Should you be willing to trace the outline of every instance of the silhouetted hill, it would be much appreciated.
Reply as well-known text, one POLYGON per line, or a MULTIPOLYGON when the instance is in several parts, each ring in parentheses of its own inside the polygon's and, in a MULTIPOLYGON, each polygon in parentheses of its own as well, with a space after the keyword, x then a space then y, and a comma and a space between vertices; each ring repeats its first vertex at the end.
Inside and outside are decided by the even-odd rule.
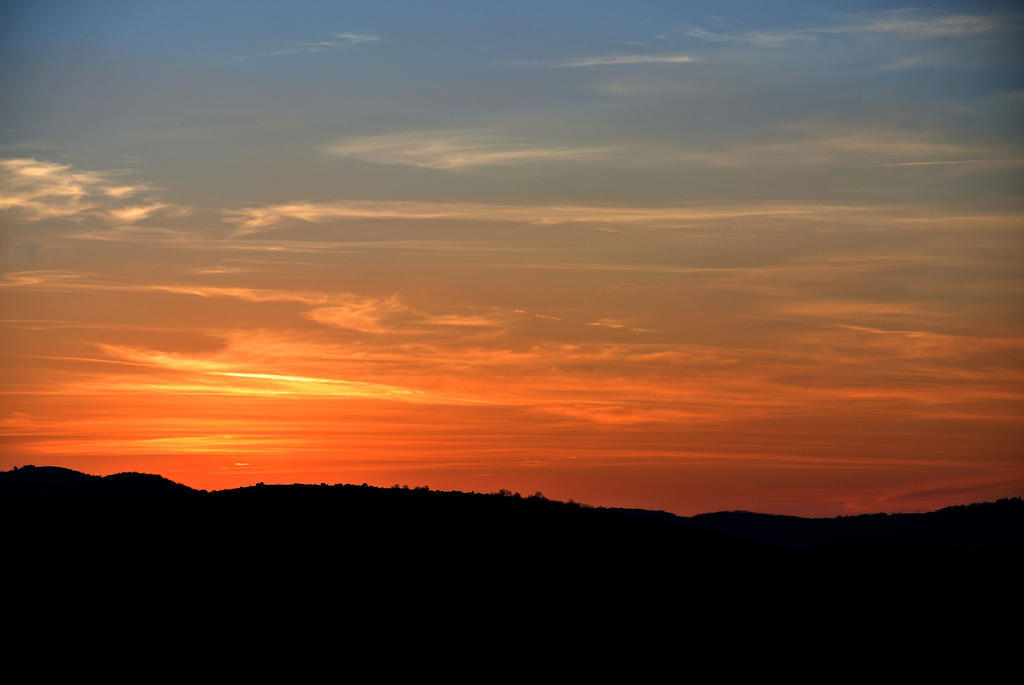
MULTIPOLYGON (((767 622, 799 610, 819 624, 859 614, 865 623, 892 607, 920 617, 1001 605, 1017 584, 1024 506, 1019 499, 951 508, 925 514, 808 519, 737 512, 681 517, 658 511, 593 507, 507 493, 485 494, 360 485, 262 485, 210 492, 195 490, 157 476, 133 473, 96 477, 61 468, 25 467, 0 473, 0 555, 7 594, 48 608, 43 617, 86 599, 100 614, 109 606, 138 606, 133 612, 183 617, 175 606, 203 596, 204 607, 193 609, 189 621, 206 620, 207 610, 232 597, 231 616, 268 617, 295 613, 320 625, 325 601, 334 620, 344 620, 354 603, 397 602, 425 620, 432 614, 471 622, 483 611, 492 627, 514 616, 554 630, 574 631, 582 620, 598 625, 611 614, 735 631, 737 615, 767 622)), ((655 623, 634 626, 650 630, 655 623)))
POLYGON ((699 515, 689 519, 699 528, 729 535, 740 540, 756 541, 781 549, 833 551, 859 551, 904 549, 911 547, 934 549, 1024 551, 1024 502, 1019 497, 997 501, 949 507, 927 513, 871 514, 831 518, 806 518, 745 512, 723 512, 699 515))
POLYGON ((186 486, 157 475, 131 472, 119 473, 104 477, 91 475, 60 467, 47 467, 26 466, 0 473, 0 495, 61 495, 146 497, 164 495, 182 495, 198 492, 186 486))
POLYGON ((1024 503, 1019 498, 947 508, 923 514, 879 514, 831 518, 807 518, 730 511, 682 518, 662 511, 594 507, 508 493, 489 494, 348 485, 260 485, 212 492, 198 491, 156 475, 126 472, 100 478, 64 468, 27 466, 0 473, 0 491, 6 510, 24 521, 31 512, 31 527, 55 522, 120 517, 119 528, 126 530, 141 524, 170 527, 166 532, 190 530, 197 540, 219 534, 237 539, 252 535, 283 535, 290 541, 331 534, 345 534, 349 540, 399 538, 483 549, 496 544, 584 553, 630 552, 663 559, 701 555, 721 560, 743 557, 786 558, 796 552, 841 556, 971 553, 1018 554, 1024 545, 1024 503), (245 530, 221 530, 244 520, 245 530))

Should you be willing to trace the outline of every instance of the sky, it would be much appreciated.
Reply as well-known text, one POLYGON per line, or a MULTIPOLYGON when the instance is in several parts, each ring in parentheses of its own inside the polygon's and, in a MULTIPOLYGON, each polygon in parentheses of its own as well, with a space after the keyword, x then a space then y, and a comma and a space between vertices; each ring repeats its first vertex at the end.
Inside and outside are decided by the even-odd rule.
POLYGON ((6 2, 0 15, 0 468, 47 463, 99 474, 142 470, 209 490, 255 483, 348 482, 494 492, 501 488, 597 505, 643 507, 685 514, 735 509, 817 516, 883 511, 913 511, 1024 494, 1024 183, 1023 8, 1015 2, 505 2, 134 2, 6 2))

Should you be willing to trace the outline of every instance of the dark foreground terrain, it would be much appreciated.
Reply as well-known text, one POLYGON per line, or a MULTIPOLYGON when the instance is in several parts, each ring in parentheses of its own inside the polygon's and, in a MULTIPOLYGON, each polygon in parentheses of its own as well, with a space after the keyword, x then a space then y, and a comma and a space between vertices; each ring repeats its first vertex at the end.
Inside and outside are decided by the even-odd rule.
POLYGON ((177 543, 221 547, 242 544, 333 545, 360 542, 402 541, 406 544, 447 547, 454 551, 499 552, 526 557, 541 549, 554 554, 612 555, 626 551, 657 559, 763 558, 768 559, 804 558, 888 559, 908 557, 1010 557, 1024 550, 1024 501, 1018 498, 947 508, 927 513, 866 515, 815 519, 731 511, 684 518, 660 511, 595 507, 509 493, 487 494, 349 485, 262 485, 210 492, 195 490, 156 475, 129 473, 98 477, 63 468, 28 466, 0 473, 0 495, 9 533, 20 531, 38 541, 48 537, 120 545, 127 549, 161 536, 177 543))
POLYGON ((103 613, 108 602, 120 612, 137 605, 139 621, 165 615, 198 621, 209 612, 238 624, 275 617, 324 615, 340 621, 359 603, 401 605, 403 615, 459 617, 487 615, 492 624, 509 615, 557 633, 562 615, 567 629, 615 615, 687 625, 735 629, 734 615, 768 636, 772 624, 800 613, 808 630, 817 622, 854 621, 876 625, 879 611, 939 626, 953 613, 980 618, 1019 610, 1020 555, 1024 544, 1024 502, 1017 498, 924 513, 814 519, 735 512, 682 517, 656 511, 592 507, 506 493, 485 494, 349 485, 264 485, 212 492, 198 491, 154 475, 128 473, 99 477, 61 468, 28 466, 0 473, 0 514, 3 524, 0 573, 7 599, 26 603, 25 619, 52 626, 49 617, 103 613))

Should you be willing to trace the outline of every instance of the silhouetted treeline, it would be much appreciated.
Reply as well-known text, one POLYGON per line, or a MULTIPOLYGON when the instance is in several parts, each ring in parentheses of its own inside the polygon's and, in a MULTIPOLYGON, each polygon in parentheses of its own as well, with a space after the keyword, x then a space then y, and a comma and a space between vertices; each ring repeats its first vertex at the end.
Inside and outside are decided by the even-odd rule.
MULTIPOLYGON (((78 635, 106 637, 95 628, 111 620, 140 641, 167 630, 184 645, 216 645, 234 634, 315 635, 336 649, 338 625, 391 645, 397 632, 407 639, 446 639, 451 624, 481 643, 501 639, 512 645, 589 643, 595 635, 661 645, 662 654, 714 642, 740 660, 748 647, 773 639, 794 646, 793 631, 842 646, 839 634, 875 642, 888 631, 898 645, 910 634, 929 641, 962 634, 948 628, 954 615, 961 626, 994 626, 992 615, 1016 615, 1024 509, 1020 499, 950 508, 926 514, 807 519, 736 512, 682 518, 665 512, 594 507, 505 492, 485 494, 360 485, 262 485, 212 492, 198 491, 157 476, 131 473, 99 478, 56 467, 25 467, 0 473, 0 571, 10 623, 49 646, 53 632, 70 621, 78 635)), ((588 663, 602 664, 611 645, 587 652, 588 663)))
POLYGON ((0 473, 0 516, 3 523, 0 573, 11 597, 26 595, 49 613, 88 600, 95 612, 97 598, 111 598, 122 609, 136 597, 161 597, 164 612, 175 613, 174 602, 232 603, 233 616, 301 614, 308 621, 326 601, 336 616, 345 616, 349 603, 398 602, 445 612, 456 597, 462 612, 497 610, 542 621, 553 606, 597 621, 603 616, 650 616, 672 611, 672 620, 714 622, 722 630, 735 629, 734 615, 770 622, 796 609, 823 622, 859 613, 865 622, 884 605, 922 617, 1017 606, 1005 602, 1017 580, 1024 527, 1024 503, 1017 499, 944 509, 933 513, 809 519, 738 512, 682 517, 659 511, 594 507, 510 493, 485 494, 360 485, 262 485, 210 492, 195 490, 154 475, 130 473, 99 477, 55 467, 25 467, 0 473))
POLYGON ((112 526, 94 532, 106 534, 119 530, 135 533, 140 525, 168 527, 165 533, 181 532, 202 521, 203 527, 188 531, 199 538, 221 534, 233 540, 282 534, 293 540, 324 535, 345 539, 379 539, 414 536, 416 542, 466 546, 484 550, 491 546, 522 553, 542 545, 561 552, 601 553, 621 548, 661 558, 712 554, 716 557, 776 556, 811 552, 821 555, 957 554, 962 553, 1017 554, 1024 543, 1024 503, 1018 498, 954 507, 923 514, 879 514, 817 519, 730 511, 684 518, 660 511, 595 507, 508 492, 486 494, 401 487, 383 488, 364 485, 260 485, 211 492, 196 490, 155 475, 128 472, 99 478, 64 468, 28 466, 0 473, 0 494, 5 512, 27 529, 59 525, 74 526, 76 521, 105 522, 112 526))

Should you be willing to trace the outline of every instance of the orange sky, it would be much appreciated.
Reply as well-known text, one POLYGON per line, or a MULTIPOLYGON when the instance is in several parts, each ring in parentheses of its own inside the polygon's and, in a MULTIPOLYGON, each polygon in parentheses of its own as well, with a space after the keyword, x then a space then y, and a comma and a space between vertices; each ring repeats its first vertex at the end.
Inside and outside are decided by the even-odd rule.
MULTIPOLYGON (((731 507, 814 514, 928 507, 1018 493, 1022 339, 986 314, 1000 305, 936 299, 979 258, 911 247, 887 253, 788 259, 770 264, 706 266, 618 261, 579 260, 575 242, 622 244, 627 251, 643 239, 666 251, 713 247, 721 219, 681 237, 654 227, 610 233, 586 227, 523 226, 499 245, 332 245, 331 234, 358 230, 342 221, 293 227, 300 235, 223 236, 162 238, 138 226, 137 241, 81 233, 55 238, 46 247, 47 268, 8 273, 3 284, 5 382, 4 464, 56 464, 102 473, 128 469, 157 472, 197 487, 218 488, 256 482, 370 482, 491 491, 502 487, 592 503, 655 507, 686 513, 731 507), (878 282, 903 283, 899 298, 873 288, 878 282), (554 229, 567 245, 548 245, 554 229)), ((997 291, 1007 277, 993 257, 988 274, 973 274, 973 288, 997 291)), ((962 221, 996 237, 1007 232, 1005 216, 962 221)), ((765 243, 793 238, 815 219, 792 219, 765 243)), ((908 233, 921 230, 898 217, 870 216, 908 233)), ((423 239, 454 227, 432 223, 419 229, 423 239)), ((373 218, 357 227, 382 231, 373 218)))
MULTIPOLYGON (((445 113, 443 100, 408 87, 392 97, 356 75, 333 111, 313 97, 336 72, 301 72, 315 59, 380 60, 381 78, 405 79, 387 36, 341 32, 329 54, 285 48, 242 58, 220 56, 164 74, 168 88, 205 95, 216 80, 225 99, 174 99, 159 92, 131 101, 137 124, 105 117, 92 95, 57 87, 23 122, 12 109, 0 160, 0 467, 52 464, 103 474, 126 470, 158 473, 198 488, 223 488, 258 482, 349 482, 484 491, 502 488, 595 504, 656 508, 686 514, 731 508, 810 515, 916 510, 1024 494, 1024 335, 1019 144, 999 118, 1024 101, 1018 89, 966 94, 952 73, 935 78, 936 91, 899 98, 888 79, 912 79, 898 67, 849 67, 846 42, 880 43, 902 30, 901 50, 959 50, 983 32, 994 51, 1002 24, 906 13, 881 15, 889 24, 835 17, 842 30, 816 27, 820 58, 891 106, 832 108, 813 73, 792 74, 809 42, 758 45, 746 34, 680 34, 678 51, 595 57, 582 50, 535 64, 468 61, 533 98, 518 112, 445 113), (780 77, 739 107, 737 89, 758 70, 760 49, 775 51, 780 77), (267 102, 265 116, 253 117, 231 80, 243 79, 267 102), (397 113, 398 102, 421 104, 432 112, 367 118, 363 102, 397 113), (272 109, 288 88, 309 95, 288 114, 272 109), (62 103, 84 103, 74 126, 55 116, 62 103), (782 111, 794 97, 813 111, 782 111)), ((42 73, 45 50, 11 43, 26 74, 42 73)), ((449 63, 437 82, 457 85, 470 78, 449 63)), ((132 76, 104 96, 118 99, 132 76)), ((35 94, 27 80, 14 91, 35 94)))

